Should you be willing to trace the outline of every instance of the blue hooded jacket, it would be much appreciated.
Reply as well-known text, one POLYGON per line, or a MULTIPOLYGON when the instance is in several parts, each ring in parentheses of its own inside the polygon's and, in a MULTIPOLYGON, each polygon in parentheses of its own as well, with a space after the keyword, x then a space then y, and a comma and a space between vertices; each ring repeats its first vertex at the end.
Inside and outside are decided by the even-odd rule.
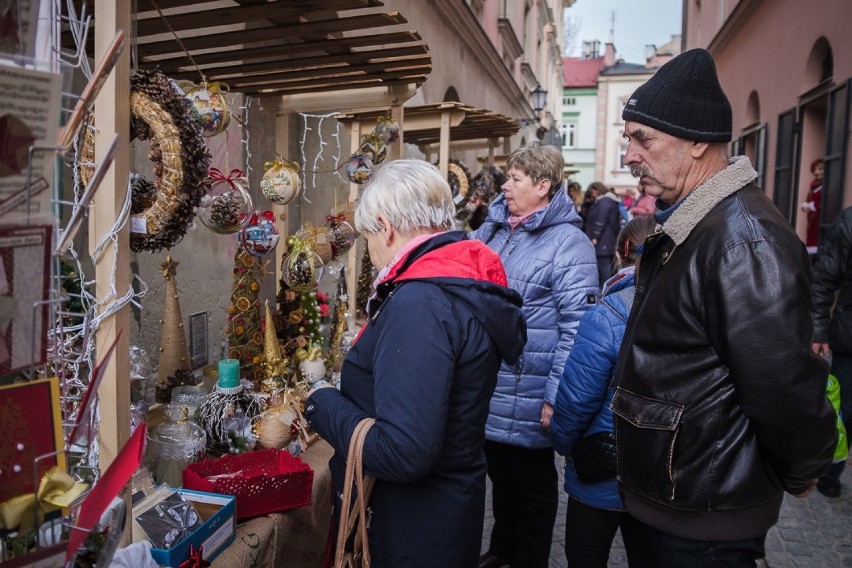
POLYGON ((306 416, 313 427, 336 451, 330 463, 338 509, 347 452, 354 428, 363 417, 374 416, 377 421, 366 437, 363 458, 365 473, 378 479, 370 502, 369 540, 373 566, 475 566, 479 557, 484 519, 486 463, 484 452, 484 427, 501 360, 517 361, 526 337, 520 295, 505 286, 505 274, 498 256, 478 241, 469 240, 463 232, 449 232, 432 237, 409 252, 378 287, 370 306, 370 319, 344 361, 340 391, 330 388, 317 389, 306 401, 306 416))
POLYGON ((596 484, 585 484, 578 480, 570 457, 572 449, 580 439, 602 431, 613 431, 612 413, 609 407, 613 394, 611 381, 631 308, 634 289, 634 276, 632 267, 619 272, 606 283, 602 300, 583 316, 557 392, 551 426, 553 448, 566 457, 564 490, 572 497, 589 506, 613 510, 623 510, 624 506, 619 496, 616 478, 596 484))
POLYGON ((487 219, 471 236, 481 240, 498 253, 503 262, 510 287, 520 293, 524 302, 522 310, 527 322, 528 338, 522 357, 516 365, 505 364, 501 367, 486 426, 487 440, 533 449, 545 448, 551 445, 549 433, 542 428, 540 421, 544 401, 554 404, 564 365, 573 344, 575 332, 582 316, 596 301, 599 283, 594 247, 580 228, 582 221, 563 189, 558 188, 548 205, 532 214, 526 222, 512 232, 508 222, 509 212, 502 194, 490 204, 487 219))

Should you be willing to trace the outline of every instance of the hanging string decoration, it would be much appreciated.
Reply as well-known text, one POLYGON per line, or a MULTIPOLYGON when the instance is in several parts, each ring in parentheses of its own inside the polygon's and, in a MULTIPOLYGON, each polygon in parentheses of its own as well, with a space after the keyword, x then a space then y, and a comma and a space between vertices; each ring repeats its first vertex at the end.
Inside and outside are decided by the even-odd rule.
POLYGON ((377 125, 374 130, 374 134, 381 136, 385 144, 389 144, 394 142, 400 138, 400 127, 399 123, 395 121, 391 113, 389 111, 386 116, 379 117, 377 121, 377 125))
POLYGON ((356 233, 353 227, 347 220, 346 214, 340 213, 336 215, 330 215, 326 217, 327 228, 333 259, 338 259, 347 253, 353 247, 356 237, 356 233))
POLYGON ((362 153, 356 153, 351 155, 345 165, 345 172, 347 177, 351 183, 361 184, 365 183, 371 179, 374 171, 374 165, 369 155, 362 153))
POLYGON ((199 202, 198 217, 202 224, 215 233, 220 234, 232 234, 238 232, 249 221, 249 214, 252 210, 252 202, 247 189, 248 181, 244 173, 238 169, 234 169, 226 176, 218 168, 211 168, 208 175, 208 179, 211 184, 210 190, 199 202))
POLYGON ((218 82, 197 84, 187 81, 178 82, 179 87, 183 90, 185 98, 191 103, 190 110, 204 137, 211 137, 221 134, 227 129, 231 118, 230 105, 224 95, 229 89, 227 84, 218 82))
POLYGON ((324 263, 312 248, 309 242, 294 236, 288 237, 288 253, 282 262, 281 274, 286 284, 294 290, 301 292, 309 292, 313 291, 321 278, 324 270, 324 263))
POLYGON ((261 304, 259 298, 260 283, 265 275, 265 264, 240 246, 235 255, 231 303, 228 309, 226 336, 229 348, 229 358, 240 360, 241 375, 257 384, 263 380, 262 358, 264 343, 264 338, 261 329, 261 304))
POLYGON ((383 137, 375 133, 371 133, 363 136, 361 141, 361 145, 359 152, 369 157, 375 167, 380 164, 387 158, 387 149, 383 137))
POLYGON ((301 188, 301 183, 299 177, 299 168, 298 164, 281 160, 264 163, 265 172, 261 181, 260 186, 264 196, 273 203, 279 205, 287 205, 297 197, 301 188))
POLYGON ((262 256, 275 250, 279 242, 279 232, 276 224, 274 215, 272 211, 267 211, 261 212, 255 211, 250 217, 249 223, 240 231, 240 241, 244 249, 251 254, 255 256, 262 256))
POLYGON ((324 265, 333 260, 333 250, 331 240, 327 227, 323 225, 319 226, 315 226, 310 221, 306 221, 302 227, 295 233, 295 237, 301 240, 317 254, 324 265))
POLYGON ((209 187, 206 179, 210 158, 199 129, 180 96, 171 86, 168 79, 161 72, 139 70, 131 78, 131 137, 150 141, 149 158, 154 166, 156 197, 148 208, 137 207, 141 212, 134 217, 130 243, 131 249, 136 252, 143 251, 156 252, 164 248, 169 249, 182 239, 195 214, 195 209, 209 187))

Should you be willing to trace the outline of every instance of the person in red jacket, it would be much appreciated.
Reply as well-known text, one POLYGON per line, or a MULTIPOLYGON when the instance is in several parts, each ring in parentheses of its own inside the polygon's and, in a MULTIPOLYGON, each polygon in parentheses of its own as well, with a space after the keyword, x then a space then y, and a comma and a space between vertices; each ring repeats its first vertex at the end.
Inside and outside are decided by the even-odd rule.
POLYGON ((640 183, 637 187, 637 192, 638 196, 634 205, 629 210, 632 217, 635 217, 645 215, 653 215, 656 211, 656 198, 646 193, 642 184, 640 183))
POLYGON ((820 211, 824 169, 824 159, 817 159, 810 165, 810 170, 814 178, 811 183, 806 202, 802 204, 802 211, 806 213, 807 217, 807 222, 806 245, 810 255, 816 254, 818 245, 820 221, 820 211))

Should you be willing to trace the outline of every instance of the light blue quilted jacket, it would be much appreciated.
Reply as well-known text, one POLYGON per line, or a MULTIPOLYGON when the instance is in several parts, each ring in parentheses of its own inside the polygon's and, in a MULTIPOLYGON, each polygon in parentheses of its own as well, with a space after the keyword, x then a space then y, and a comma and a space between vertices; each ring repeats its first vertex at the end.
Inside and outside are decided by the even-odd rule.
POLYGON ((595 303, 598 292, 598 275, 594 247, 580 228, 581 219, 561 187, 546 207, 536 212, 512 233, 507 221, 509 214, 502 194, 490 204, 486 222, 470 235, 483 241, 500 255, 507 274, 509 286, 520 293, 524 301, 522 311, 527 321, 528 339, 522 356, 516 365, 510 366, 504 363, 499 372, 497 386, 491 401, 490 412, 486 426, 486 436, 488 440, 534 449, 549 447, 551 443, 549 433, 543 430, 539 421, 544 401, 554 404, 564 365, 573 344, 575 334, 582 315, 595 303))

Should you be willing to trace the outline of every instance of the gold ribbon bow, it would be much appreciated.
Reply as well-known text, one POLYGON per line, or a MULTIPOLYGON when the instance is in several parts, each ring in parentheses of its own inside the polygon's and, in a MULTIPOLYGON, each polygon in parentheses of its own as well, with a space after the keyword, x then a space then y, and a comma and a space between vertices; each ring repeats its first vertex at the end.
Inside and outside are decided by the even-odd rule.
POLYGON ((0 504, 0 529, 4 528, 10 530, 19 527, 19 533, 25 533, 34 529, 37 523, 41 523, 45 514, 61 508, 67 508, 87 489, 88 484, 77 482, 68 474, 57 466, 55 466, 41 477, 37 494, 31 493, 14 497, 0 504), (38 520, 34 517, 37 508, 38 520))
POLYGON ((295 162, 284 160, 274 160, 265 162, 263 167, 265 172, 271 169, 277 169, 284 168, 291 169, 295 173, 299 173, 299 165, 295 162))
POLYGON ((305 360, 314 361, 320 358, 322 352, 320 348, 315 344, 310 344, 307 349, 302 348, 298 348, 294 353, 294 358, 300 362, 305 360))

